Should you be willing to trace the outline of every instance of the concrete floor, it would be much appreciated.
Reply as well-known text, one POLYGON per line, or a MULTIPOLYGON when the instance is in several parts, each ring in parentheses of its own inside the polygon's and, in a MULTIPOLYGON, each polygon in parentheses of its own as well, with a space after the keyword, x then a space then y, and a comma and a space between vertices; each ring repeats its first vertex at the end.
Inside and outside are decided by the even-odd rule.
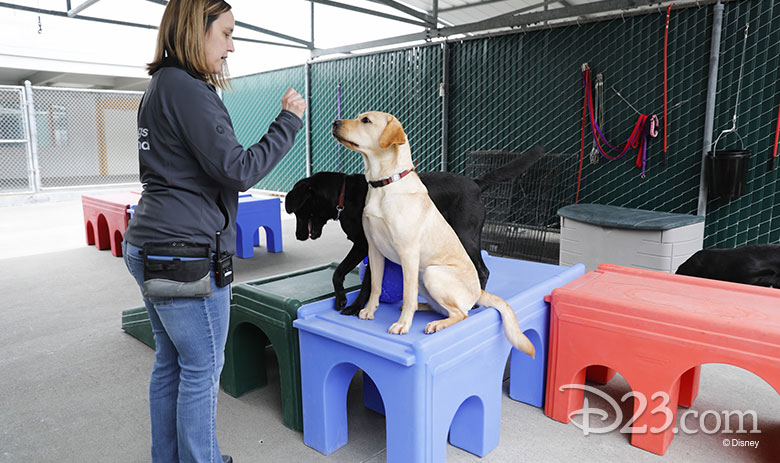
MULTIPOLYGON (((149 434, 147 388, 154 352, 121 330, 121 310, 141 305, 139 291, 120 259, 85 244, 80 201, 76 192, 35 202, 18 198, 0 198, 0 384, 0 462, 149 462, 149 434)), ((483 459, 448 445, 447 462, 566 462, 780 462, 780 397, 766 382, 750 372, 724 364, 704 365, 699 396, 692 409, 705 416, 702 422, 689 416, 685 424, 696 433, 677 436, 663 458, 629 445, 629 435, 618 432, 584 434, 581 425, 559 423, 544 416, 543 410, 510 400, 504 383, 500 445, 483 459), (750 411, 757 412, 759 434, 726 434, 720 418, 724 411, 750 411), (757 441, 758 447, 724 446, 723 442, 757 441)), ((271 367, 268 386, 236 398, 219 393, 218 436, 222 450, 238 462, 385 462, 385 418, 362 407, 361 374, 356 375, 348 394, 349 443, 327 457, 304 445, 301 435, 282 426, 278 372, 271 367)), ((321 240, 302 242, 294 240, 294 220, 284 217, 284 253, 270 254, 259 248, 253 258, 235 261, 237 283, 342 259, 350 246, 337 225, 329 223, 321 240)), ((598 394, 585 393, 591 407, 607 410, 607 420, 591 415, 588 422, 594 429, 614 423, 617 412, 598 394)), ((631 388, 619 375, 600 390, 618 402, 631 388)), ((622 424, 627 423, 632 409, 631 400, 621 403, 622 424)), ((740 429, 733 416, 730 429, 740 429)), ((269 350, 269 362, 275 362, 274 354, 269 350)), ((749 417, 744 429, 753 429, 749 417)))

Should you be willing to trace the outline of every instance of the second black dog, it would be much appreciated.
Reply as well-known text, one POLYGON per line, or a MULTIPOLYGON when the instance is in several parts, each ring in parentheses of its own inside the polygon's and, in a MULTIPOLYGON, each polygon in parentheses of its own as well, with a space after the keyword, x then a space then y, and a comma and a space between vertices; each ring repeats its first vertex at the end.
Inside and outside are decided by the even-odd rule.
POLYGON ((730 249, 705 249, 696 252, 677 269, 676 273, 678 274, 767 287, 780 287, 780 244, 764 244, 762 245, 751 245, 730 249))
MULTIPOLYGON (((362 216, 368 185, 363 174, 344 174, 332 172, 319 172, 310 177, 299 180, 285 198, 285 210, 296 215, 296 238, 301 241, 320 238, 323 226, 330 220, 338 220, 348 239, 353 242, 353 247, 334 272, 335 308, 345 315, 355 315, 363 308, 370 294, 370 272, 367 267, 359 294, 351 305, 346 306, 347 299, 343 286, 345 276, 367 256, 368 246, 362 224, 362 216)), ((492 185, 518 177, 532 166, 543 154, 543 148, 539 146, 498 169, 475 179, 471 179, 457 174, 444 172, 426 172, 419 175, 435 205, 455 231, 477 270, 483 290, 490 274, 481 256, 481 233, 485 218, 485 208, 481 198, 481 192, 492 185)))

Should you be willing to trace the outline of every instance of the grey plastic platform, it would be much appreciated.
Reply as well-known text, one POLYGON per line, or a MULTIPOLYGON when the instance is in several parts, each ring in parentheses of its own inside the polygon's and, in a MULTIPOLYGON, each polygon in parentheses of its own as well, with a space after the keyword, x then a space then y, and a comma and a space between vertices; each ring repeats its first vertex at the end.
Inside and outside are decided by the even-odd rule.
POLYGON ((559 208, 558 213, 561 219, 560 265, 585 264, 587 270, 594 270, 602 263, 606 263, 674 273, 678 267, 694 253, 702 248, 704 228, 704 217, 686 214, 652 211, 597 204, 575 204, 559 208))

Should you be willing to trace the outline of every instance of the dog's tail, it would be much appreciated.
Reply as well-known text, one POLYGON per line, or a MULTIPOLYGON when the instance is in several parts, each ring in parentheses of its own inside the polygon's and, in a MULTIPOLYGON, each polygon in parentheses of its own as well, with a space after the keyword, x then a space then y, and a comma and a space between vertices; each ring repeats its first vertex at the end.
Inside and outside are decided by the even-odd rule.
POLYGON ((515 313, 509 304, 500 297, 482 290, 481 295, 477 303, 482 306, 495 307, 499 312, 501 316, 505 334, 510 343, 519 350, 533 357, 535 356, 535 348, 529 339, 524 335, 519 326, 515 313))
POLYGON ((530 150, 529 152, 519 155, 518 158, 494 170, 475 179, 474 180, 482 191, 498 183, 514 179, 518 177, 526 171, 538 160, 544 155, 544 147, 540 145, 530 150))

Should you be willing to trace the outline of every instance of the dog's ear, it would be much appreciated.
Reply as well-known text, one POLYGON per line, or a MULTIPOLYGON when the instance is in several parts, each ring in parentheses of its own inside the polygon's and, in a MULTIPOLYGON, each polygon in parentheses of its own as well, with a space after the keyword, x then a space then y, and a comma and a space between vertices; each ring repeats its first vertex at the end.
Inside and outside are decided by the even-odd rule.
POLYGON ((380 137, 379 142, 380 148, 384 149, 395 144, 400 145, 406 142, 406 136, 398 119, 391 115, 388 123, 380 137))
POLYGON ((299 209, 311 196, 308 179, 302 179, 295 184, 293 188, 285 197, 285 209, 287 213, 293 213, 299 209))

